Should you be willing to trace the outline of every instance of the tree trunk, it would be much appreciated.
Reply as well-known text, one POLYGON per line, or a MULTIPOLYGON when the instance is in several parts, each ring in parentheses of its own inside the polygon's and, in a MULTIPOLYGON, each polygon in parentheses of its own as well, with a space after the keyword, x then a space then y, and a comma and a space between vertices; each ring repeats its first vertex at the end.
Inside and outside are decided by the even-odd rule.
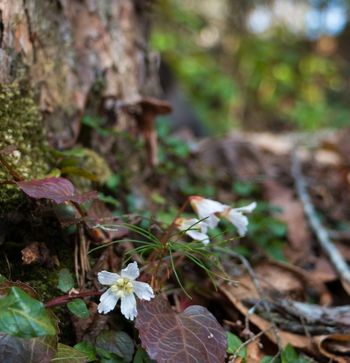
MULTIPOLYGON (((80 127, 80 120, 93 90, 100 89, 101 106, 114 112, 120 104, 129 103, 140 95, 158 92, 157 79, 155 69, 156 57, 148 51, 147 42, 149 0, 0 0, 0 84, 25 84, 31 91, 49 132, 50 141, 55 147, 62 148, 72 146, 76 140, 80 127)), ((120 119, 124 119, 124 125, 129 123, 131 116, 126 113, 120 119)))

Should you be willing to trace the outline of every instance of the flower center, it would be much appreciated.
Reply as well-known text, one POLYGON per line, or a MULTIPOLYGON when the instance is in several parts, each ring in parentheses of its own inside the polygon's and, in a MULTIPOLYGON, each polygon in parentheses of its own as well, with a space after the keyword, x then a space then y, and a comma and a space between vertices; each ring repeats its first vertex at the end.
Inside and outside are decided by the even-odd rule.
POLYGON ((119 278, 116 283, 113 285, 111 287, 112 292, 120 298, 130 294, 133 292, 133 285, 131 281, 129 279, 125 278, 119 278))

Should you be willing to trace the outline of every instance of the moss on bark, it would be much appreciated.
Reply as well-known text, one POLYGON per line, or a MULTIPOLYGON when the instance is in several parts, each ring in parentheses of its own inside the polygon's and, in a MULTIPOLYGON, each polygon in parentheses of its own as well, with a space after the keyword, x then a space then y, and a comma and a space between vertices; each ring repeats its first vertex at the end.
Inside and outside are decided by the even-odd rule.
MULTIPOLYGON (((7 160, 20 175, 25 179, 33 179, 43 177, 49 170, 47 146, 44 134, 41 115, 30 93, 20 88, 17 83, 6 85, 4 84, 0 85, 0 150, 13 144, 17 149, 10 154, 5 156, 7 160)), ((10 209, 20 202, 22 195, 15 186, 7 185, 0 185, 0 201, 1 213, 10 209)), ((12 179, 8 172, 4 168, 0 166, 0 180, 5 180, 12 179)))

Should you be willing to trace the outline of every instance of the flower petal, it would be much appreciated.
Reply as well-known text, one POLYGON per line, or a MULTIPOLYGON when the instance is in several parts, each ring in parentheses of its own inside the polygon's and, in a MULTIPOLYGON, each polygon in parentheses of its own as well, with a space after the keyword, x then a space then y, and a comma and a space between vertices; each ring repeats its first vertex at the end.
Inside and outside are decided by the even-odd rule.
POLYGON ((105 293, 101 295, 100 299, 100 303, 98 306, 98 312, 101 313, 107 314, 109 312, 114 309, 117 303, 119 298, 113 293, 111 289, 108 289, 105 293))
POLYGON ((129 263, 127 267, 121 270, 121 275, 123 278, 127 278, 130 280, 135 280, 140 274, 137 262, 132 262, 134 263, 129 263))
POLYGON ((135 281, 133 283, 134 288, 134 292, 137 296, 139 299, 148 301, 153 298, 154 298, 154 293, 152 287, 148 284, 143 282, 135 281))
POLYGON ((132 320, 137 316, 136 301, 134 294, 130 294, 121 298, 121 312, 127 319, 132 320))
POLYGON ((223 204, 213 200, 203 198, 199 196, 190 196, 190 202, 193 208, 196 212, 201 220, 202 220, 211 228, 215 228, 220 220, 215 215, 215 213, 222 213, 228 207, 223 204))
POLYGON ((200 231, 203 233, 207 233, 208 227, 208 225, 204 222, 196 218, 177 218, 175 222, 175 224, 180 231, 185 231, 187 232, 189 230, 200 231))
POLYGON ((210 216, 201 217, 207 224, 209 228, 214 228, 218 225, 219 221, 219 218, 214 215, 208 215, 210 216))
POLYGON ((98 273, 98 281, 103 285, 113 285, 119 278, 120 280, 120 275, 106 271, 102 271, 98 273))
POLYGON ((257 204, 256 202, 253 202, 248 205, 244 207, 236 208, 234 208, 235 211, 240 212, 250 213, 256 208, 257 204))
POLYGON ((206 245, 210 242, 209 236, 207 234, 197 231, 192 230, 188 230, 188 231, 184 232, 193 239, 197 241, 199 241, 206 245))
POLYGON ((242 212, 237 212, 237 210, 231 209, 228 214, 224 215, 237 229, 240 236, 242 237, 246 234, 247 230, 248 222, 249 224, 248 218, 241 213, 242 212))
POLYGON ((179 230, 184 231, 185 231, 188 229, 199 229, 199 225, 201 222, 196 218, 178 218, 175 220, 175 224, 179 230))

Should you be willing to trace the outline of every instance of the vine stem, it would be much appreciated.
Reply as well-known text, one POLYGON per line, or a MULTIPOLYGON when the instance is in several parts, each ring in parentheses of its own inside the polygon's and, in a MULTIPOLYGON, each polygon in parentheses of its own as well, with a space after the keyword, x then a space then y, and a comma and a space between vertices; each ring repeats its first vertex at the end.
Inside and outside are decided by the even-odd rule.
POLYGON ((81 298, 95 296, 99 296, 104 292, 102 291, 84 291, 82 292, 65 295, 59 296, 45 303, 44 306, 47 308, 49 308, 68 303, 69 301, 77 298, 81 298))

